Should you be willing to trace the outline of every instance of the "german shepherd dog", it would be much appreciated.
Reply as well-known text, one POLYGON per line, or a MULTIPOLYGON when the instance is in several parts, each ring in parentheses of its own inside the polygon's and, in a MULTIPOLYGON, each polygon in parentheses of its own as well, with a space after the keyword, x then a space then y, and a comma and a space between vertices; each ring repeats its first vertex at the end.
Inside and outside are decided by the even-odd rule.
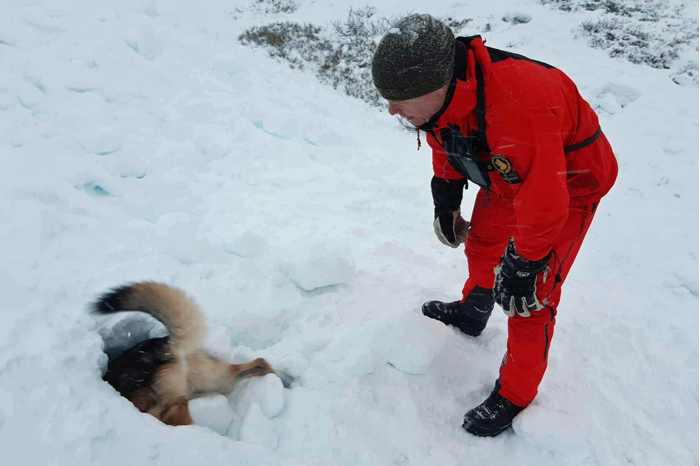
POLYGON ((190 399, 210 393, 226 394, 232 391, 237 383, 243 379, 274 373, 272 367, 262 358, 243 364, 230 364, 205 353, 201 348, 205 332, 205 326, 202 314, 196 303, 181 290, 152 280, 125 285, 106 292, 92 306, 92 311, 98 314, 109 314, 132 310, 145 312, 163 323, 169 332, 169 336, 149 339, 130 348, 109 361, 107 371, 103 379, 134 404, 140 411, 150 413, 167 425, 189 425, 193 423, 187 404, 190 399))

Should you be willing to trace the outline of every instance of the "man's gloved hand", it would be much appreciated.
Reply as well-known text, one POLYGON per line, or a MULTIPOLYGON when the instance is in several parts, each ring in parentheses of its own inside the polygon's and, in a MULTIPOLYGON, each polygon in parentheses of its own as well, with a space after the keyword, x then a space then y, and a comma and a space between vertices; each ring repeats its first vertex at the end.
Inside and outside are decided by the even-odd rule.
POLYGON ((494 295, 496 302, 501 306, 508 317, 514 317, 516 312, 522 317, 531 317, 530 311, 540 311, 543 307, 536 297, 536 283, 537 275, 547 268, 551 252, 545 257, 536 261, 529 261, 516 254, 513 238, 511 239, 499 264, 494 270, 496 275, 494 287, 494 295))
POLYGON ((434 202, 435 210, 435 215, 433 224, 435 232, 440 242, 453 248, 456 248, 465 241, 469 233, 470 223, 463 219, 460 214, 460 207, 463 195, 463 192, 467 185, 467 179, 453 180, 449 180, 433 177, 431 181, 431 190, 434 202))
POLYGON ((471 224, 462 217, 458 208, 458 210, 437 215, 433 224, 435 233, 441 243, 456 249, 460 244, 464 243, 469 234, 471 224))

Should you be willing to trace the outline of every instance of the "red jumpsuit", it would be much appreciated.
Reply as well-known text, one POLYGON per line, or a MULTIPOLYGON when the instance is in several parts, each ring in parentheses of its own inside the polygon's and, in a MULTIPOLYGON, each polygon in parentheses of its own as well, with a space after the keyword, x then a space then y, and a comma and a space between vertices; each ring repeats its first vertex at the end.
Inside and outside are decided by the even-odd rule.
POLYGON ((476 285, 491 289, 494 284, 494 269, 512 236, 518 256, 531 260, 540 260, 553 250, 547 273, 538 275, 536 295, 545 308, 526 318, 516 315, 509 319, 507 352, 500 370, 500 394, 518 406, 525 407, 535 398, 538 386, 544 374, 562 287, 592 220, 599 200, 610 190, 617 176, 617 163, 608 140, 600 131, 597 115, 580 95, 574 83, 560 70, 522 56, 485 47, 479 36, 457 41, 456 85, 447 106, 430 122, 432 127, 427 138, 433 152, 433 168, 436 177, 452 181, 464 177, 448 163, 439 130, 456 125, 464 136, 472 135, 480 128, 477 104, 477 86, 481 84, 481 124, 485 126, 486 149, 479 152, 479 160, 488 171, 490 186, 479 191, 473 210, 471 232, 464 246, 470 274, 463 291, 465 297, 476 285))

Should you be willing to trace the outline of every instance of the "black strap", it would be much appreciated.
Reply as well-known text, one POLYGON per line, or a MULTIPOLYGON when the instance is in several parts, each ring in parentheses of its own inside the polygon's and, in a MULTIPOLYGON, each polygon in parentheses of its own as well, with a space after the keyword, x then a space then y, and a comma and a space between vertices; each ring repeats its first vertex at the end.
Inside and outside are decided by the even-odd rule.
POLYGON ((467 80, 467 55, 468 45, 458 39, 455 43, 455 62, 454 77, 459 80, 466 82, 467 80))
MULTIPOLYGON (((431 131, 437 121, 450 104, 456 85, 456 80, 466 80, 466 71, 467 51, 470 47, 470 42, 475 38, 479 38, 481 36, 457 37, 455 51, 455 73, 448 89, 447 97, 442 109, 425 124, 418 128, 427 131, 431 131)), ((477 59, 475 59, 475 74, 477 85, 477 104, 475 110, 477 118, 477 128, 476 132, 478 149, 490 155, 491 151, 487 141, 486 130, 485 86, 482 68, 477 59)), ((587 139, 579 143, 570 146, 564 147, 564 154, 589 146, 594 143, 602 133, 600 125, 595 134, 587 139)), ((507 58, 527 59, 516 54, 510 53, 507 58)), ((543 63, 528 59, 530 61, 551 68, 551 66, 543 63)), ((495 49, 488 51, 493 56, 495 49)), ((489 165, 488 170, 494 170, 489 165)))
POLYGON ((599 126, 597 131, 594 135, 583 141, 579 143, 570 146, 564 147, 564 153, 567 154, 570 152, 581 149, 590 145, 594 143, 599 137, 602 133, 601 127, 599 126))
MULTIPOLYGON (((490 155, 490 148, 488 145, 486 137, 486 122, 485 99, 485 87, 483 73, 481 66, 475 58, 475 74, 477 85, 477 104, 475 110, 477 118, 477 128, 476 133, 478 144, 478 149, 490 155)), ((460 57, 462 62, 456 62, 464 67, 464 71, 459 70, 464 76, 463 80, 466 80, 466 71, 467 51, 470 47, 470 44, 473 39, 482 37, 478 36, 462 37, 457 38, 457 42, 462 45, 464 52, 460 57)))
POLYGON ((477 60, 475 60, 475 74, 477 82, 477 104, 476 108, 477 124, 477 136, 480 150, 488 154, 491 152, 486 139, 486 120, 484 79, 482 70, 477 60))

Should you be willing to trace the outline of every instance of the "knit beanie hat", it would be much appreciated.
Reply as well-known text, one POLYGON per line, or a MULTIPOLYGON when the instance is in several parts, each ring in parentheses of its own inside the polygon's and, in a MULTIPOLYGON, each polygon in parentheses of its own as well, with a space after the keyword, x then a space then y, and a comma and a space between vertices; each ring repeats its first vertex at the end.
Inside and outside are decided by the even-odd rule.
POLYGON ((379 44, 372 60, 372 74, 374 83, 382 97, 388 100, 401 101, 419 97, 439 89, 450 82, 453 74, 455 41, 452 31, 445 24, 429 15, 412 14, 402 19, 384 35, 379 44))

